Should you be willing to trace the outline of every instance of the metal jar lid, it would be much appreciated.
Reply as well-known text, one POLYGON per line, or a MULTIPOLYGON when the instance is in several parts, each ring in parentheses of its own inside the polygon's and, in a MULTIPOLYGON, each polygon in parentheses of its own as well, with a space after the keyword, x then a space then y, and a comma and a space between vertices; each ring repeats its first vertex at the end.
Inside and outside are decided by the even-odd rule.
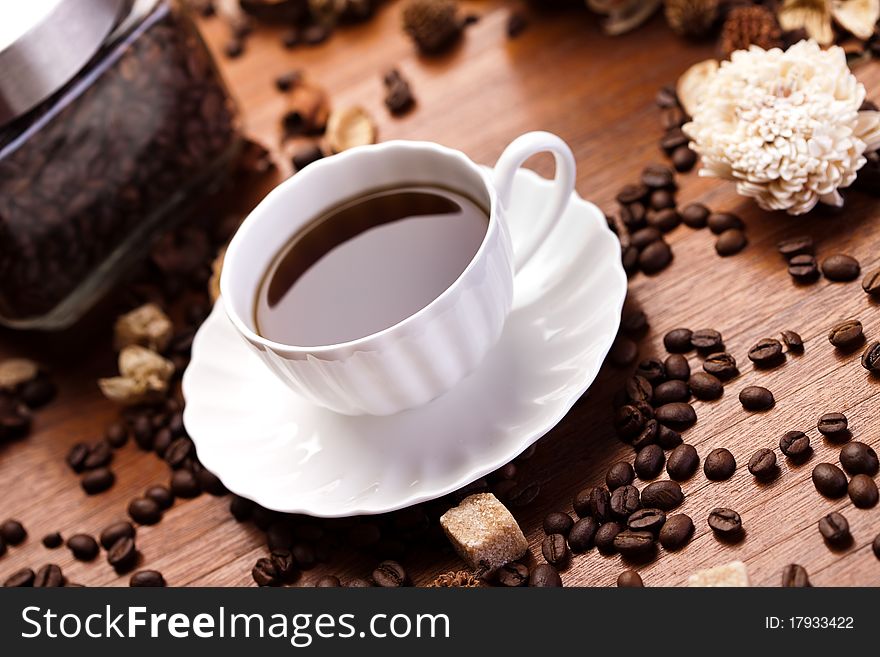
POLYGON ((94 56, 118 22, 130 8, 131 0, 27 0, 23 2, 0 2, 0 126, 27 112, 63 86, 94 56))

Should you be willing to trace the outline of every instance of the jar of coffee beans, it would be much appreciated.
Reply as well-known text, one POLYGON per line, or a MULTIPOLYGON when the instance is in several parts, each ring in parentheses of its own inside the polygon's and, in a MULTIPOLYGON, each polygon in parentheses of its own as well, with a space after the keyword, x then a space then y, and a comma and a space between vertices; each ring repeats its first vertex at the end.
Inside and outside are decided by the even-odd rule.
POLYGON ((11 327, 57 329, 70 325, 147 253, 154 236, 167 229, 185 202, 197 197, 222 180, 240 144, 237 112, 209 53, 182 5, 172 0, 31 0, 0 5, 0 323, 11 327))

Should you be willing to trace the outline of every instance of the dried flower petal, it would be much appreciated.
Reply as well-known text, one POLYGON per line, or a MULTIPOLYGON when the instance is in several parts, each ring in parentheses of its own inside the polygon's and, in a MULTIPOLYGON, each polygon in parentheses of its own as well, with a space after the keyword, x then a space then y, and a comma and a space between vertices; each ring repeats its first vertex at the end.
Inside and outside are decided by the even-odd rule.
POLYGON ((783 30, 788 31, 805 30, 808 36, 824 46, 833 42, 834 38, 831 10, 828 0, 785 0, 778 12, 778 20, 783 30))
POLYGON ((11 390, 21 384, 32 380, 37 377, 39 370, 38 365, 33 361, 23 358, 12 358, 0 362, 0 389, 11 390))
POLYGON ((875 26, 880 18, 880 0, 831 0, 831 12, 835 21, 855 36, 864 40, 870 39, 874 33, 875 26))
POLYGON ((358 106, 353 106, 342 110, 334 111, 328 119, 326 137, 328 146, 335 154, 353 147, 375 143, 376 137, 376 128, 372 118, 364 109, 358 106))
POLYGON ((693 65, 679 78, 676 87, 676 93, 682 107, 688 115, 693 116, 699 104, 705 96, 705 91, 709 82, 715 74, 719 67, 719 62, 713 59, 708 59, 693 65))
POLYGON ((129 345, 140 345, 156 351, 163 351, 167 346, 172 336, 173 330, 173 324, 166 314, 155 304, 147 303, 134 310, 119 317, 116 322, 114 329, 114 348, 120 350, 129 345))

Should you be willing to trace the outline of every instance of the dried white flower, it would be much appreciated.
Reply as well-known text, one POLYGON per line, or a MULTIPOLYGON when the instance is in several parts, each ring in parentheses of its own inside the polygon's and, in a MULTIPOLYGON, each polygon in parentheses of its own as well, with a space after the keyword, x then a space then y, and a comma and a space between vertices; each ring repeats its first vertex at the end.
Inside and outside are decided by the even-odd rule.
POLYGON ((865 89, 847 67, 844 51, 837 46, 823 51, 815 41, 800 41, 784 52, 780 49, 764 50, 755 46, 746 51, 734 51, 729 62, 724 62, 706 86, 705 95, 694 110, 693 120, 682 128, 693 141, 691 145, 702 157, 703 168, 699 174, 736 181, 739 194, 753 198, 764 209, 800 214, 807 212, 819 202, 839 206, 844 202, 838 190, 853 184, 858 170, 867 162, 863 154, 880 148, 880 112, 859 110, 865 98, 865 89))
POLYGON ((125 405, 133 405, 158 401, 164 396, 168 389, 169 382, 174 373, 174 364, 152 351, 139 345, 130 345, 123 348, 119 355, 119 368, 121 376, 99 379, 98 384, 104 396, 112 401, 125 405))
POLYGON ((116 322, 114 329, 114 346, 118 351, 129 345, 141 345, 160 352, 165 349, 171 340, 173 331, 173 324, 166 314, 155 304, 147 303, 119 317, 116 322))

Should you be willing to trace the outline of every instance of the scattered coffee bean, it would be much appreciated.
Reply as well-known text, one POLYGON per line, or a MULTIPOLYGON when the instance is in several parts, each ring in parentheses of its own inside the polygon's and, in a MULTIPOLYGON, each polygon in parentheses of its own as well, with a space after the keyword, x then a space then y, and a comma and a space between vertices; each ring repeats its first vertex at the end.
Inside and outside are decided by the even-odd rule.
POLYGON ((680 485, 673 481, 664 480, 648 484, 641 492, 641 502, 644 507, 651 508, 657 508, 665 511, 669 511, 680 505, 685 498, 680 485))
POLYGON ((775 405, 775 400, 772 392, 763 387, 757 386, 748 386, 741 391, 739 395, 739 399, 744 409, 755 412, 768 410, 775 405))
POLYGON ((59 532, 53 532, 42 537, 41 541, 44 546, 49 549, 55 549, 59 547, 63 544, 63 538, 59 532))
POLYGON ((76 443, 70 449, 66 457, 66 461, 69 467, 75 472, 82 472, 85 468, 85 461, 89 454, 89 446, 84 443, 76 443))
POLYGON ((184 466, 194 451, 194 447, 192 442, 189 438, 181 437, 172 442, 165 451, 163 456, 165 460, 174 470, 184 466))
POLYGON ((720 333, 713 329, 701 329, 693 332, 691 338, 691 345, 700 352, 706 354, 713 354, 722 351, 724 347, 723 339, 720 333))
POLYGON ((641 179, 642 184, 649 188, 653 189, 670 188, 675 186, 675 175, 673 170, 667 165, 654 163, 647 166, 642 170, 641 179))
POLYGON ((90 471, 84 474, 81 479, 81 485, 84 491, 90 495, 98 494, 107 490, 112 487, 115 482, 115 476, 112 471, 105 467, 101 467, 90 471))
POLYGON ((159 571, 151 570, 144 570, 133 573, 129 581, 129 587, 165 587, 166 583, 164 577, 159 571))
POLYGON ((811 255, 798 255, 790 259, 788 269, 789 274, 799 283, 807 283, 815 281, 819 273, 819 269, 815 257, 811 255))
MULTIPOLYGON (((612 491, 619 487, 631 484, 635 476, 633 467, 628 462, 622 461, 618 461, 611 466, 606 473, 605 481, 608 489, 612 491)), ((545 520, 545 529, 546 527, 546 518, 545 520)), ((561 534, 566 532, 557 532, 561 534)))
POLYGON ((99 552, 99 547, 97 542, 92 536, 85 534, 76 534, 67 539, 67 546, 76 559, 82 561, 91 561, 96 558, 99 552))
POLYGON ((638 452, 634 462, 634 470, 641 480, 646 481, 656 478, 663 468, 666 459, 662 448, 654 443, 646 446, 638 452))
POLYGON ((550 564, 543 563, 536 566, 530 573, 529 584, 530 587, 562 587, 562 581, 558 571, 550 564))
POLYGON ((808 236, 797 236, 795 237, 786 239, 778 242, 777 246, 778 252, 787 260, 800 255, 814 255, 814 243, 812 238, 808 236))
POLYGON ((860 266, 857 260, 845 254, 836 254, 826 258, 821 265, 821 270, 823 274, 828 280, 836 282, 846 282, 856 279, 860 273, 860 266))
POLYGON ((759 480, 768 480, 772 478, 777 474, 778 470, 776 463, 776 456, 774 451, 766 448, 760 448, 750 458, 748 464, 748 471, 759 480))
POLYGON ((22 402, 29 408, 35 410, 41 408, 53 400, 57 394, 57 388, 55 384, 45 376, 39 375, 38 377, 30 381, 25 382, 21 387, 18 394, 22 402))
POLYGON ((872 550, 876 558, 880 560, 880 533, 874 539, 872 543, 872 550))
POLYGON ((259 558, 252 570, 252 576, 257 585, 261 587, 272 586, 279 586, 281 583, 281 579, 273 562, 268 558, 259 558))
POLYGON ((620 216, 621 220, 630 233, 634 232, 639 229, 644 228, 647 224, 646 219, 647 215, 647 211, 645 207, 642 203, 634 203, 621 208, 620 216))
POLYGON ((789 564, 783 569, 781 586, 791 588, 803 588, 811 586, 807 571, 801 566, 797 564, 789 564))
POLYGON ((868 294, 874 296, 880 296, 880 268, 876 268, 867 273, 863 280, 862 285, 864 291, 868 294))
POLYGON ((705 359, 703 363, 703 368, 705 372, 714 376, 723 381, 728 380, 736 376, 739 372, 735 358, 730 354, 724 351, 709 354, 705 359))
POLYGON ((669 246, 665 241, 660 240, 651 243, 642 250, 639 254, 638 260, 641 270, 646 274, 651 275, 659 272, 668 266, 674 256, 669 246))
POLYGON ((664 370, 668 379, 687 381, 691 372, 689 364, 686 358, 680 354, 675 353, 668 356, 664 362, 664 370))
POLYGON ((595 534, 594 542, 598 550, 603 554, 610 554, 615 551, 614 540, 619 533, 623 530, 623 526, 617 522, 607 522, 600 525, 595 534))
POLYGON ((656 535, 660 530, 666 521, 666 515, 663 511, 658 509, 645 508, 634 511, 627 519, 627 528, 634 531, 649 531, 656 535))
POLYGON ((635 247, 631 245, 627 245, 621 249, 621 260, 624 270, 628 276, 635 274, 638 269, 638 264, 639 250, 635 247))
POLYGON ((871 508, 877 505, 878 501, 878 488, 872 477, 865 474, 856 474, 851 479, 848 486, 848 494, 854 505, 858 508, 871 508))
POLYGON ((704 460, 704 473, 709 480, 716 481, 721 481, 729 479, 734 473, 736 468, 736 462, 732 453, 725 448, 716 448, 711 451, 704 460))
POLYGON ((696 372, 689 377, 688 386, 696 399, 707 401, 715 400, 721 397, 723 393, 723 384, 719 378, 706 372, 696 372))
POLYGON ((572 519, 567 513, 559 512, 550 512, 544 517, 543 524, 543 529, 546 534, 561 534, 567 536, 574 523, 572 519))
POLYGON ((630 244, 640 250, 643 249, 653 242, 660 240, 662 236, 659 230, 654 227, 645 227, 631 234, 630 239, 630 244))
POLYGON ((795 461, 799 461, 804 459, 811 453, 810 441, 809 437, 804 433, 800 431, 789 431, 780 438, 779 445, 780 449, 785 456, 795 461))
POLYGON ((175 496, 184 499, 188 499, 196 497, 202 493, 201 488, 195 476, 190 470, 184 469, 174 470, 172 475, 170 487, 175 496))
POLYGON ((644 586, 643 581, 639 574, 632 570, 625 570, 617 577, 617 586, 621 588, 640 588, 644 586))
POLYGON ((65 578, 60 567, 54 564, 47 564, 38 570, 35 575, 33 586, 37 588, 52 588, 63 587, 65 583, 65 578))
POLYGON ((658 384, 653 391, 652 402, 658 406, 670 403, 679 402, 687 402, 691 396, 691 392, 686 382, 678 380, 671 380, 658 384))
POLYGON ((864 336, 862 324, 859 320, 851 319, 839 323, 833 326, 830 330, 828 336, 829 342, 838 349, 851 349, 864 341, 864 336))
POLYGON ((618 518, 625 518, 641 507, 640 496, 638 489, 631 485, 627 485, 616 489, 611 495, 609 506, 611 513, 618 518))
POLYGON ((640 184, 628 184, 621 188, 616 196, 616 201, 622 205, 630 205, 644 200, 648 195, 650 191, 646 185, 640 184))
POLYGON ((670 209, 675 207, 675 197, 669 190, 661 189, 651 191, 649 198, 649 204, 652 210, 659 211, 670 209))
POLYGON ((640 310, 635 310, 624 313, 621 320, 620 330, 629 336, 635 338, 643 336, 648 328, 648 320, 646 314, 640 310))
POLYGON ((130 537, 122 537, 111 546, 107 552, 107 561, 120 574, 130 571, 136 566, 139 556, 135 544, 134 539, 130 537))
POLYGON ((130 523, 126 521, 121 521, 110 525, 103 530, 100 535, 100 544, 104 549, 108 549, 120 539, 125 537, 134 538, 136 533, 135 527, 130 523))
POLYGON ((579 518, 583 518, 591 515, 590 500, 592 494, 593 488, 591 487, 579 491, 573 498, 572 503, 574 511, 579 518))
POLYGON ((832 413, 824 413, 818 420, 817 424, 817 428, 823 435, 832 436, 846 432, 848 425, 848 421, 845 415, 841 413, 832 413))
POLYGON ((349 580, 345 587, 349 588, 372 588, 373 584, 372 580, 365 578, 354 578, 349 580))
POLYGON ((270 550, 281 549, 289 550, 292 546, 294 541, 292 525, 286 517, 271 524, 266 533, 267 544, 270 550))
POLYGON ((748 241, 746 235, 741 229, 727 229, 719 235, 715 245, 716 252, 723 257, 734 255, 742 251, 747 245, 748 241))
POLYGON ((705 205, 698 203, 694 203, 686 206, 681 210, 682 221, 689 227, 697 229, 703 228, 707 225, 707 221, 710 214, 709 210, 705 205))
POLYGON ((679 433, 663 425, 658 423, 655 439, 656 444, 665 450, 673 449, 683 443, 679 433))
POLYGON ((211 495, 216 496, 226 495, 228 491, 219 478, 214 474, 202 466, 195 472, 197 481, 201 490, 211 495))
POLYGON ((673 449, 667 461, 666 468, 667 472, 672 480, 679 481, 683 481, 689 479, 695 472, 699 464, 699 457, 695 448, 689 444, 682 444, 673 449))
POLYGON ((558 566, 562 564, 568 559, 569 555, 568 545, 565 538, 562 534, 550 534, 543 539, 542 544, 542 553, 546 561, 551 565, 558 566))
POLYGON ((818 524, 819 530, 822 536, 827 543, 835 547, 842 547, 850 543, 852 538, 850 532, 848 522, 844 516, 838 512, 832 512, 820 519, 818 524))
POLYGON ((595 487, 591 489, 589 497, 589 514, 599 522, 605 522, 611 518, 611 495, 606 489, 599 487, 595 487))
POLYGON ((691 343, 693 332, 685 328, 678 328, 670 331, 664 336, 663 340, 666 350, 671 353, 684 353, 689 351, 693 348, 691 343))
POLYGON ((818 492, 825 496, 833 499, 838 498, 846 494, 847 488, 847 480, 843 471, 835 465, 828 463, 821 463, 816 465, 812 472, 812 480, 818 492))
POLYGON ((740 516, 736 511, 726 508, 715 508, 710 513, 708 517, 708 524, 715 534, 727 538, 739 535, 742 531, 742 521, 740 516))
POLYGON ((745 224, 738 216, 731 213, 711 213, 707 220, 707 225, 712 233, 719 235, 729 230, 745 230, 745 224))
MULTIPOLYGON (((572 527, 568 534, 568 541, 571 551, 577 553, 585 552, 592 548, 599 528, 599 524, 593 517, 586 517, 578 520, 572 527)), ((613 525, 617 523, 605 523, 611 525, 613 525)))
POLYGON ((160 510, 166 510, 172 506, 174 502, 174 495, 169 488, 163 485, 152 485, 145 492, 144 496, 156 503, 160 510))
POLYGON ((131 518, 136 522, 143 525, 152 525, 158 523, 162 517, 162 511, 156 501, 150 498, 144 497, 134 499, 129 503, 128 512, 131 518))
POLYGON ((678 172, 686 172, 692 170, 697 161, 697 153, 687 146, 683 145, 675 149, 672 154, 672 159, 673 165, 678 172))
POLYGON ((876 341, 872 341, 867 347, 861 357, 860 361, 863 368, 875 375, 880 374, 880 342, 876 341))
POLYGON ((651 532, 643 531, 634 531, 626 529, 617 534, 614 540, 614 547, 625 559, 640 559, 648 555, 652 554, 655 549, 655 541, 654 536, 651 532))
POLYGON ((781 332, 782 340, 790 353, 802 353, 804 350, 803 340, 799 334, 790 330, 785 330, 781 332))
POLYGON ((656 419, 650 419, 645 424, 641 432, 632 440, 631 444, 637 452, 644 448, 646 446, 654 443, 655 441, 659 425, 656 419))
POLYGON ((613 343, 608 355, 609 362, 616 367, 621 368, 629 367, 638 357, 638 345, 633 340, 621 335, 616 338, 613 343))
POLYGON ((675 152, 682 147, 686 147, 690 140, 684 133, 681 128, 673 128, 668 130, 660 140, 660 146, 668 155, 673 156, 675 152))
POLYGON ((518 587, 525 586, 529 580, 529 568, 524 564, 516 562, 511 562, 503 566, 498 570, 496 575, 498 583, 507 587, 518 587))
POLYGON ((630 440, 641 432, 645 424, 645 419, 639 409, 632 405, 628 404, 618 409, 615 416, 615 428, 619 436, 624 440, 630 440))
POLYGON ((854 441, 845 445, 841 450, 839 456, 840 462, 844 470, 851 475, 864 474, 871 476, 875 476, 880 468, 880 461, 876 452, 872 447, 862 442, 854 441))
POLYGON ((398 588, 404 586, 408 583, 408 576, 401 564, 396 561, 390 560, 386 560, 379 564, 372 574, 372 579, 377 586, 385 588, 398 588))
POLYGON ((696 414, 693 408, 689 403, 677 402, 663 405, 656 409, 655 416, 658 422, 679 430, 688 428, 694 424, 697 419, 696 414))
POLYGON ((783 356, 783 348, 781 342, 773 338, 765 338, 760 340, 749 350, 748 355, 749 359, 758 367, 769 367, 779 363, 783 356))
POLYGON ((669 232, 679 226, 682 220, 680 214, 672 207, 667 207, 653 214, 649 215, 647 219, 649 226, 663 233, 669 232))
POLYGON ((90 448, 88 453, 84 459, 82 465, 82 469, 86 470, 90 470, 101 467, 107 466, 112 461, 113 453, 111 446, 107 442, 102 440, 96 443, 90 448))
POLYGON ((639 363, 636 370, 636 375, 643 377, 653 385, 658 385, 664 382, 666 378, 665 366, 660 361, 653 359, 646 359, 639 363))
POLYGON ((27 536, 27 532, 20 521, 13 519, 7 519, 0 524, 0 537, 9 545, 16 546, 24 542, 27 536))
POLYGON ((677 514, 668 517, 659 532, 659 542, 666 550, 673 551, 680 549, 689 541, 694 532, 694 524, 690 517, 684 514, 677 514))
POLYGON ((3 586, 6 587, 33 587, 35 579, 35 574, 33 570, 29 568, 23 568, 15 573, 5 580, 3 586))

